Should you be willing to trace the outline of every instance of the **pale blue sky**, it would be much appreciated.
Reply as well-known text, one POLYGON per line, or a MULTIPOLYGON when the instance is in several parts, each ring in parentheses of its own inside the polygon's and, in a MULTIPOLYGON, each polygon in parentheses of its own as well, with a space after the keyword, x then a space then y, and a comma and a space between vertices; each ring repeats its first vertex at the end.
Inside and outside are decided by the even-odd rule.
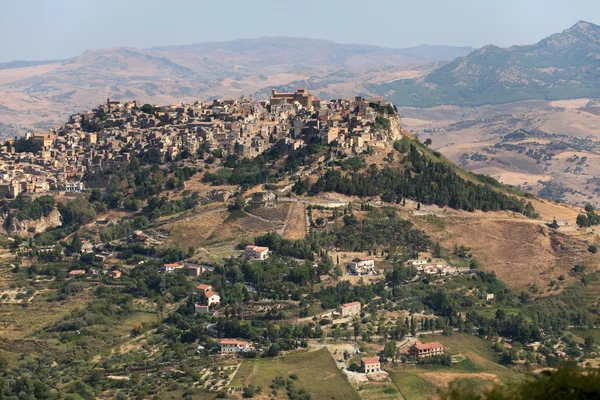
POLYGON ((550 34, 562 31, 580 20, 600 24, 600 0, 303 0, 299 1, 281 0, 67 0, 0 0, 0 61, 57 59, 75 56, 88 49, 126 46, 145 47, 196 43, 208 41, 220 41, 267 36, 288 36, 326 39, 342 43, 372 44, 389 47, 407 47, 423 44, 468 45, 479 47, 488 44, 503 46, 533 43, 550 34))

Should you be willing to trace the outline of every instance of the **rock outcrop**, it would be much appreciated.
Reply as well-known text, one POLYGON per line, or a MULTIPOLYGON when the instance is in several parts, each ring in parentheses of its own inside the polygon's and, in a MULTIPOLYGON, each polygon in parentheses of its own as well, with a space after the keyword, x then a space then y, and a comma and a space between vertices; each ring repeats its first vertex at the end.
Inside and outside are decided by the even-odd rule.
POLYGON ((32 235, 37 233, 41 233, 48 229, 56 227, 62 226, 62 217, 58 210, 55 209, 46 216, 41 217, 40 219, 34 220, 30 219, 20 220, 15 216, 10 216, 6 215, 4 218, 3 228, 6 233, 23 236, 32 235))

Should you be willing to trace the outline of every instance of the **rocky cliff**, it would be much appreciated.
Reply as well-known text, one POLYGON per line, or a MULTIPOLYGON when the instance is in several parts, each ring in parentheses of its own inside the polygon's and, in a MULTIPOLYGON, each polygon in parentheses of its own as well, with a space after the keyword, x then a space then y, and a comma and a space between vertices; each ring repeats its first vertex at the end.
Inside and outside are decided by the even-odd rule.
POLYGON ((4 218, 3 229, 6 233, 18 235, 22 236, 26 236, 44 232, 47 229, 62 226, 62 218, 58 210, 55 209, 46 216, 36 220, 27 219, 21 220, 13 216, 5 215, 4 218))

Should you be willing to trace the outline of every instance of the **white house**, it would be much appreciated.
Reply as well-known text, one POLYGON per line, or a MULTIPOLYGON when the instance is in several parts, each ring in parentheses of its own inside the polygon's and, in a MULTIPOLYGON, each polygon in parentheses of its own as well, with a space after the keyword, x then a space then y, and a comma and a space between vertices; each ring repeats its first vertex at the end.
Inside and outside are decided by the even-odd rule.
POLYGON ((242 255, 246 258, 253 260, 266 260, 269 256, 269 247, 264 247, 252 245, 246 246, 242 255))
POLYGON ((244 341, 232 339, 224 339, 220 341, 221 347, 221 353, 229 354, 234 353, 238 353, 242 351, 249 351, 255 349, 251 343, 244 341))
POLYGON ((171 263, 169 264, 164 264, 162 267, 162 271, 165 273, 172 273, 177 270, 183 268, 183 265, 182 265, 178 263, 171 263))
POLYGON ((412 260, 408 260, 406 263, 407 263, 407 265, 415 267, 421 266, 426 264, 429 262, 425 259, 416 259, 412 260))
POLYGON ((361 303, 359 302, 350 302, 352 303, 347 303, 342 305, 338 307, 337 312, 342 316, 340 317, 344 317, 361 314, 360 313, 361 309, 361 303))
POLYGON ((218 293, 211 290, 207 290, 207 291, 203 293, 206 298, 207 305, 210 306, 213 304, 219 304, 220 302, 220 296, 218 293))
POLYGON ((351 263, 350 262, 348 266, 352 273, 359 275, 363 275, 376 274, 375 265, 374 260, 370 258, 356 257, 358 258, 353 259, 351 263))

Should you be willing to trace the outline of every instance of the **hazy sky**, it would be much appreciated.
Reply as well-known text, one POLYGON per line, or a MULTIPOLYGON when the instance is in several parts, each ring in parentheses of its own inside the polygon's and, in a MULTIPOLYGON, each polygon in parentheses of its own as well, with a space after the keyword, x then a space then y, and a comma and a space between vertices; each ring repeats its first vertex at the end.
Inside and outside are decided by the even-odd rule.
POLYGON ((468 45, 478 47, 488 44, 503 46, 533 43, 550 34, 562 31, 581 19, 600 25, 600 0, 317 0, 210 0, 0 0, 0 61, 57 59, 75 56, 88 49, 125 46, 146 47, 273 36, 321 38, 343 43, 371 44, 389 47, 406 47, 425 44, 468 45))

